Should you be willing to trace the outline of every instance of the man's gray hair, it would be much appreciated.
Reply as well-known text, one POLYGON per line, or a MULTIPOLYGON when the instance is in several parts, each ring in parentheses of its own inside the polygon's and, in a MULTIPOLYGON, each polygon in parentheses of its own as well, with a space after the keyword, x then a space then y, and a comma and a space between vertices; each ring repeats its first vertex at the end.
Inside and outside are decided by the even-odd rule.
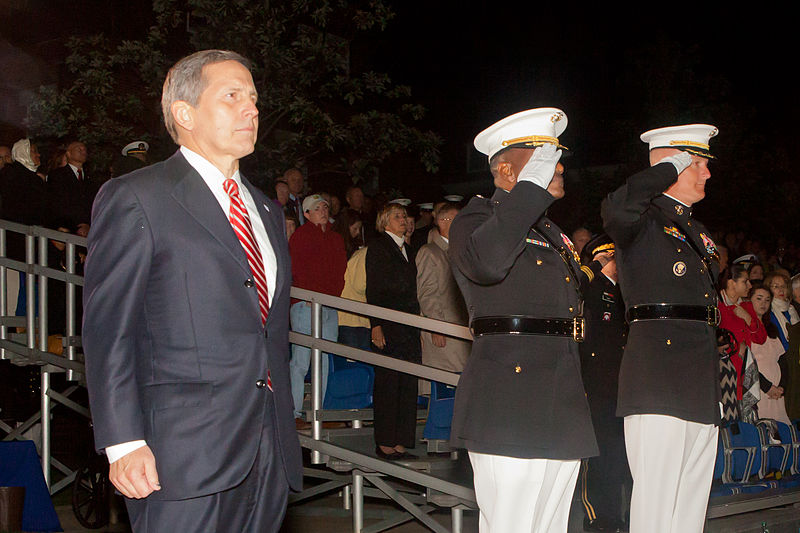
POLYGON ((795 288, 800 288, 800 274, 795 274, 791 279, 791 286, 792 290, 797 289, 795 288))
POLYGON ((161 104, 165 126, 174 141, 178 144, 178 129, 171 111, 172 104, 177 101, 184 101, 195 107, 200 96, 207 86, 207 81, 203 75, 202 71, 205 66, 226 61, 237 61, 250 71, 252 67, 251 62, 236 52, 222 50, 203 50, 185 57, 178 61, 169 71, 163 86, 161 104))

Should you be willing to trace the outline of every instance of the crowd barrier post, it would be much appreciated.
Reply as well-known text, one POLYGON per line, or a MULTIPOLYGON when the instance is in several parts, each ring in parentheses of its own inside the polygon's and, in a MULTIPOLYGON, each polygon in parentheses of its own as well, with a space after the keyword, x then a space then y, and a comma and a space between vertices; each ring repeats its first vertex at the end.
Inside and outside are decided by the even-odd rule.
MULTIPOLYGON (((41 452, 42 466, 45 481, 49 489, 51 485, 51 421, 50 414, 51 410, 50 387, 50 372, 47 364, 41 366, 41 392, 40 396, 41 410, 41 452)), ((48 265, 47 253, 48 239, 41 235, 38 239, 39 249, 39 264, 42 268, 38 281, 38 315, 39 349, 44 352, 48 352, 48 310, 47 287, 48 279, 44 270, 48 265)), ((33 293, 33 284, 30 284, 28 294, 33 293)), ((29 266, 32 261, 28 260, 29 266)))
MULTIPOLYGON (((76 358, 76 349, 75 345, 77 308, 76 295, 76 285, 68 279, 66 285, 66 332, 67 342, 65 347, 67 360, 74 361, 76 358)), ((76 245, 71 242, 66 242, 66 266, 68 274, 75 274, 76 254, 76 245)), ((66 380, 73 381, 78 379, 78 373, 69 367, 66 372, 66 380)))
MULTIPOLYGON (((4 265, 0 265, 0 317, 5 317, 9 314, 7 307, 8 289, 7 278, 8 268, 4 265)), ((0 257, 6 257, 6 242, 7 234, 5 228, 0 228, 0 257)), ((7 340, 7 327, 3 320, 0 324, 0 340, 7 340)), ((7 359, 6 352, 4 347, 0 347, 0 359, 7 359)))
MULTIPOLYGON (((322 436, 322 421, 317 418, 317 414, 322 408, 323 403, 322 392, 322 358, 323 354, 320 348, 314 347, 311 351, 312 358, 311 377, 312 391, 311 389, 312 425, 312 437, 316 440, 320 440, 322 436)), ((316 339, 321 339, 323 330, 322 323, 322 306, 319 302, 312 300, 311 304, 311 336, 316 339)), ((318 451, 312 450, 311 455, 311 464, 323 464, 327 459, 318 451)))

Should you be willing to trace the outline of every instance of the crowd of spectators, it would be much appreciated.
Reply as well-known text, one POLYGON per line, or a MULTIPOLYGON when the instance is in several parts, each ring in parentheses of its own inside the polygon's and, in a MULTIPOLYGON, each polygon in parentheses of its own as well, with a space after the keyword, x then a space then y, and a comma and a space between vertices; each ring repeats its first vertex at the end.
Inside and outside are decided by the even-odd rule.
MULTIPOLYGON (((294 286, 465 325, 468 319, 463 300, 451 274, 447 254, 449 225, 462 206, 461 199, 414 204, 408 199, 389 200, 385 195, 368 196, 355 184, 338 194, 325 191, 309 191, 302 170, 293 167, 275 181, 271 196, 276 206, 284 211, 294 286)), ((750 420, 767 417, 787 421, 800 415, 800 246, 780 235, 767 242, 740 230, 715 235, 720 254, 719 301, 721 340, 720 372, 726 420, 750 420)), ((42 157, 35 142, 22 138, 11 146, 0 146, 0 218, 24 224, 41 225, 85 237, 90 229, 91 205, 101 182, 85 172, 89 155, 86 145, 76 139, 42 157)), ((456 372, 463 370, 470 344, 450 337, 323 307, 323 338, 456 372)), ((389 458, 402 457, 413 444, 413 425, 416 406, 417 380, 393 371, 377 370, 374 391, 377 452, 389 458)), ((292 386, 298 428, 307 425, 303 417, 304 381, 311 360, 308 348, 292 347, 292 386)), ((135 142, 126 146, 114 167, 137 168, 146 164, 147 143, 135 142)), ((53 283, 49 321, 51 331, 64 332, 63 292, 53 283)), ((310 334, 310 305, 294 300, 291 310, 292 330, 310 334)), ((8 308, 24 314, 25 277, 10 276, 8 308)), ((24 261, 24 240, 9 233, 6 255, 24 261)), ((577 253, 594 235, 585 227, 579 227, 571 234, 577 253)), ((49 252, 49 264, 66 268, 63 247, 54 241, 49 252)), ((323 394, 328 380, 327 356, 323 360, 323 394)))

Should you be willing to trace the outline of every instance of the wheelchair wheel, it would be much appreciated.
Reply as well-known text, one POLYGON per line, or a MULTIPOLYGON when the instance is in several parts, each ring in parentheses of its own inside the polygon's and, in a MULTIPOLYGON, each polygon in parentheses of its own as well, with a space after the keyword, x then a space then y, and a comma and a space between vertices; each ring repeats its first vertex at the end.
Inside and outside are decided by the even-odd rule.
POLYGON ((104 456, 95 455, 81 468, 77 472, 72 485, 72 504, 73 512, 80 524, 89 529, 96 529, 107 525, 109 521, 109 514, 110 500, 113 490, 108 475, 108 461, 104 456))

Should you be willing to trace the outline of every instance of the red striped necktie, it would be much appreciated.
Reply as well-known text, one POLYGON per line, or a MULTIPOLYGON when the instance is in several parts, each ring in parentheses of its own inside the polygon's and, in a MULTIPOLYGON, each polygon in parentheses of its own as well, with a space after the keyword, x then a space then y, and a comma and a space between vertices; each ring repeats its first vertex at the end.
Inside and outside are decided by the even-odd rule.
POLYGON ((266 278, 262 256, 255 238, 248 213, 240 197, 238 184, 231 178, 224 180, 223 186, 231 201, 229 213, 229 220, 246 254, 250 268, 258 293, 262 324, 265 325, 269 310, 269 299, 266 278))

